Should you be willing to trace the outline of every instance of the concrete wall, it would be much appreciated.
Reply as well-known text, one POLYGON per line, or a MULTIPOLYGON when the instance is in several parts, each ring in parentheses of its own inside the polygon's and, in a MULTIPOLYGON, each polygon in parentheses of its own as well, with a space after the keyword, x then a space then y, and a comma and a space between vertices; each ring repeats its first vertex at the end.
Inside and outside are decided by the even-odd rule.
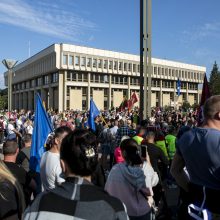
POLYGON ((190 95, 189 93, 188 97, 188 101, 190 104, 191 105, 195 104, 194 103, 194 95, 190 95))
POLYGON ((79 109, 77 110, 82 110, 82 92, 81 88, 80 90, 71 89, 70 92, 70 109, 75 109, 73 110, 79 109))
POLYGON ((104 110, 104 91, 93 90, 93 99, 96 105, 99 110, 104 110))
POLYGON ((115 107, 119 107, 121 103, 123 100, 123 92, 121 91, 114 91, 113 94, 113 106, 115 107))
POLYGON ((169 107, 170 103, 170 94, 168 94, 164 93, 163 96, 163 106, 164 106, 168 105, 169 107))
POLYGON ((151 107, 156 107, 156 93, 151 93, 151 107))

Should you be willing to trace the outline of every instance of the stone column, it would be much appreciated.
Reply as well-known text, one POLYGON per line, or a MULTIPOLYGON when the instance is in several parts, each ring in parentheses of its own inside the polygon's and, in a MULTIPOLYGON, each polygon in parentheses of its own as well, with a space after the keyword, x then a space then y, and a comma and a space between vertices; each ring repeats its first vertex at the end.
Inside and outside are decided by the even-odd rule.
POLYGON ((162 79, 160 79, 160 85, 159 98, 159 106, 162 107, 163 105, 163 99, 162 86, 162 79))
POLYGON ((188 87, 188 82, 186 82, 186 101, 189 102, 188 87))
POLYGON ((59 71, 58 87, 58 111, 61 112, 64 110, 64 73, 61 71, 59 71))
POLYGON ((91 81, 90 83, 91 78, 91 74, 89 71, 88 76, 88 84, 87 97, 87 101, 86 99, 87 103, 87 108, 89 111, 90 107, 90 99, 91 95, 90 91, 91 87, 91 81))
POLYGON ((111 97, 112 83, 112 77, 110 73, 109 76, 109 84, 108 97, 108 109, 111 109, 112 105, 111 107, 111 97))
POLYGON ((67 108, 67 88, 66 84, 67 78, 67 71, 64 71, 63 80, 63 110, 66 110, 67 108))

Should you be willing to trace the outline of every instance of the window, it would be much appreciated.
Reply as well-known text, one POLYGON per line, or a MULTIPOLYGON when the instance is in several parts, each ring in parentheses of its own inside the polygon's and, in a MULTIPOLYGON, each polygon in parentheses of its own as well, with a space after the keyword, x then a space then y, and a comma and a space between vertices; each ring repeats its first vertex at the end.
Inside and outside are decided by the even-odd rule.
POLYGON ((106 88, 104 88, 104 97, 108 97, 108 89, 106 88))
POLYGON ((74 62, 73 56, 69 56, 69 65, 73 65, 73 60, 74 62))
POLYGON ((78 81, 80 81, 81 83, 82 79, 82 73, 78 73, 78 81))
POLYGON ((138 65, 138 72, 140 72, 140 65, 138 65))
POLYGON ((127 71, 127 63, 124 63, 124 71, 127 71))
POLYGON ((86 82, 88 82, 88 75, 85 71, 83 81, 86 82))
POLYGON ((113 67, 113 61, 109 61, 109 69, 112 69, 113 67))
POLYGON ((88 88, 84 87, 82 89, 82 95, 85 96, 87 95, 87 89, 88 88))
POLYGON ((91 58, 87 58, 87 67, 91 67, 91 58))
POLYGON ((99 75, 97 74, 95 74, 95 82, 99 82, 99 75))
POLYGON ((52 83, 58 82, 58 73, 53 73, 52 76, 52 83))
POLYGON ((97 59, 93 59, 93 68, 96 68, 97 66, 97 59))
POLYGON ((68 56, 67 55, 63 55, 63 65, 67 65, 67 60, 68 56))
POLYGON ((98 68, 102 68, 102 60, 100 58, 98 61, 98 68))
POLYGON ((154 67, 154 73, 156 76, 157 72, 157 67, 154 67))
POLYGON ((86 58, 85 57, 81 57, 81 66, 85 67, 86 63, 86 58))
POLYGON ((128 71, 131 71, 132 64, 130 62, 128 65, 128 71))
POLYGON ((122 68, 122 62, 119 62, 119 69, 121 72, 122 68))
POLYGON ((134 72, 138 71, 136 69, 136 64, 133 64, 133 72, 134 72))
POLYGON ((117 61, 114 61, 114 70, 117 70, 117 61))
POLYGON ((164 75, 164 68, 162 68, 161 76, 162 75, 164 75))
POLYGON ((77 80, 76 77, 77 76, 76 72, 72 72, 71 76, 72 74, 72 81, 76 81, 77 80))
MULTIPOLYGON (((35 80, 33 80, 35 79, 31 80, 31 87, 35 87, 35 80)), ((19 90, 19 87, 18 88, 19 90)))
POLYGON ((79 66, 79 56, 76 56, 75 59, 75 66, 79 66))
POLYGON ((109 76, 108 75, 104 75, 104 82, 107 83, 109 82, 109 76))
POLYGON ((44 77, 44 85, 50 84, 49 83, 49 76, 47 75, 45 76, 44 77))
POLYGON ((106 60, 104 60, 104 69, 108 69, 107 68, 108 61, 106 60))
POLYGON ((171 69, 169 69, 169 76, 171 76, 171 69))

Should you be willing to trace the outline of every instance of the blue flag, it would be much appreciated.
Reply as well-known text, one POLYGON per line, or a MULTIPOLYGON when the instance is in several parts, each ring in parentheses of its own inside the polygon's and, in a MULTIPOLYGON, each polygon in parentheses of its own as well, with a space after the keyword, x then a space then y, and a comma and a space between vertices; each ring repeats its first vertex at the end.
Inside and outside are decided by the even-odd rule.
POLYGON ((181 89, 181 82, 179 78, 178 77, 177 84, 177 95, 180 96, 181 92, 180 93, 181 89))
POLYGON ((95 123, 94 121, 96 117, 100 114, 100 112, 94 102, 92 98, 90 100, 90 108, 89 113, 88 124, 90 128, 94 131, 96 131, 95 123))
POLYGON ((40 160, 42 156, 45 151, 45 143, 48 136, 53 130, 52 129, 51 123, 46 112, 41 100, 39 94, 36 94, 36 105, 35 109, 34 126, 32 139, 32 143, 30 155, 30 170, 37 171, 35 172, 40 172, 40 160))

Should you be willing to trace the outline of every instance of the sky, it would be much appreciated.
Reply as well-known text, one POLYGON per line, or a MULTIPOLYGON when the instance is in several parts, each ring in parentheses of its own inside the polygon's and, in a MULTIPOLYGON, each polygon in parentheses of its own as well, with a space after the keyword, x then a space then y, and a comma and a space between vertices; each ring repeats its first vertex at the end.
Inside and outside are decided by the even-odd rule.
MULTIPOLYGON (((42 0, 35 1, 31 0, 0 0, 0 60, 6 59, 13 59, 21 62, 29 57, 29 47, 31 56, 43 49, 54 43, 67 43, 123 52, 135 54, 139 54, 139 0, 42 0)), ((220 0, 152 0, 152 57, 189 63, 206 67, 208 77, 215 60, 220 66, 220 15, 219 11, 220 5, 220 0)), ((4 83, 3 74, 6 70, 2 63, 0 66, 0 88, 4 88, 4 83)))

